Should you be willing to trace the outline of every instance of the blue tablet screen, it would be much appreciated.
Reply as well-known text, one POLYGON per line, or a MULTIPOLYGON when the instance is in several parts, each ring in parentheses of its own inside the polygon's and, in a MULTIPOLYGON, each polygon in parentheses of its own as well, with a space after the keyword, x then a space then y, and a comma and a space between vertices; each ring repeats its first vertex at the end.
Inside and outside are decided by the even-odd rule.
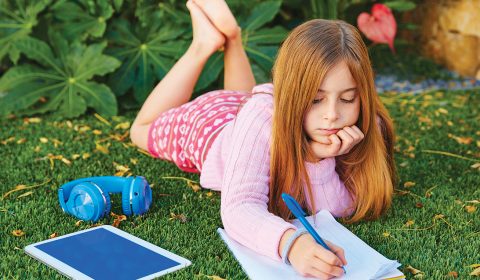
POLYGON ((37 248, 88 276, 97 279, 137 279, 178 265, 179 263, 169 258, 137 244, 106 229, 100 228, 80 234, 60 239, 53 242, 49 242, 35 246, 37 248))

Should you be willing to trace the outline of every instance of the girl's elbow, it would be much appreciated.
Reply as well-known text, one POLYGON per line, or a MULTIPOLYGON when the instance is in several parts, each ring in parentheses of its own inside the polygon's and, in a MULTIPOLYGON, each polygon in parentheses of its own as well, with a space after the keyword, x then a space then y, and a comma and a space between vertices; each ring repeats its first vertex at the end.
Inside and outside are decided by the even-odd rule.
POLYGON ((130 128, 129 133, 130 139, 133 144, 137 145, 138 137, 138 129, 134 122, 130 128))
POLYGON ((233 219, 234 221, 234 216, 235 216, 234 212, 235 210, 231 207, 233 206, 226 205, 223 203, 221 203, 220 212, 221 219, 225 230, 227 231, 227 233, 231 230, 232 222, 233 219))
POLYGON ((131 127, 130 130, 130 138, 131 142, 140 148, 147 151, 148 147, 147 146, 149 129, 149 125, 138 125, 134 123, 131 127))

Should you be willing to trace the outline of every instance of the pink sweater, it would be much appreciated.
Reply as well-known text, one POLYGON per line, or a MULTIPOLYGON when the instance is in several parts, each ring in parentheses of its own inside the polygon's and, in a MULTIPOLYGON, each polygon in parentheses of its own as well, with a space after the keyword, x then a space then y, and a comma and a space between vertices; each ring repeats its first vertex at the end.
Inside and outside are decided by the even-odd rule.
MULTIPOLYGON (((221 191, 221 217, 226 232, 237 241, 259 253, 277 260, 281 259, 278 253, 279 242, 284 232, 288 229, 296 227, 279 217, 269 212, 267 207, 269 190, 270 146, 272 125, 273 97, 267 94, 256 94, 244 104, 235 120, 227 125, 218 136, 212 145, 205 160, 200 177, 200 183, 205 188, 221 191)), ((315 203, 318 209, 327 209, 335 216, 343 216, 351 213, 352 200, 347 190, 335 170, 335 158, 328 158, 316 163, 306 162, 307 171, 311 181, 315 203)), ((254 87, 253 92, 273 92, 272 84, 265 84, 254 87)))

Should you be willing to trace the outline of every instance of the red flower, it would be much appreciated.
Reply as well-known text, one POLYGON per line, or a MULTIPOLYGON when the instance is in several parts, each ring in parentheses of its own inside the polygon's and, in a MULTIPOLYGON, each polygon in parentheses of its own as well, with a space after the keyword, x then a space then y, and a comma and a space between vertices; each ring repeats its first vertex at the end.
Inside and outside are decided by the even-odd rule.
POLYGON ((360 14, 357 19, 357 23, 358 27, 363 34, 369 39, 375 43, 387 43, 393 52, 395 53, 393 42, 396 34, 397 29, 397 25, 394 17, 390 9, 386 6, 382 4, 374 4, 371 11, 371 15, 365 12, 360 14))

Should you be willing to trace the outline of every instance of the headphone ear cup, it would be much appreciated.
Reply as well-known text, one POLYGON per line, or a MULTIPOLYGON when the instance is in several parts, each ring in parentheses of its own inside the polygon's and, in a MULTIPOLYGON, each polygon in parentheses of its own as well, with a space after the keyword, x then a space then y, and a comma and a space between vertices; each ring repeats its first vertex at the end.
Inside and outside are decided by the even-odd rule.
POLYGON ((135 181, 132 186, 133 190, 132 191, 132 209, 134 214, 140 215, 146 212, 149 208, 151 203, 152 197, 151 189, 148 183, 144 177, 140 176, 135 179, 135 181))
POLYGON ((99 187, 93 184, 88 182, 84 182, 73 187, 70 193, 68 200, 66 204, 68 213, 82 220, 89 221, 96 221, 104 215, 107 206, 107 202, 110 203, 108 195, 107 193, 107 198, 99 187))

